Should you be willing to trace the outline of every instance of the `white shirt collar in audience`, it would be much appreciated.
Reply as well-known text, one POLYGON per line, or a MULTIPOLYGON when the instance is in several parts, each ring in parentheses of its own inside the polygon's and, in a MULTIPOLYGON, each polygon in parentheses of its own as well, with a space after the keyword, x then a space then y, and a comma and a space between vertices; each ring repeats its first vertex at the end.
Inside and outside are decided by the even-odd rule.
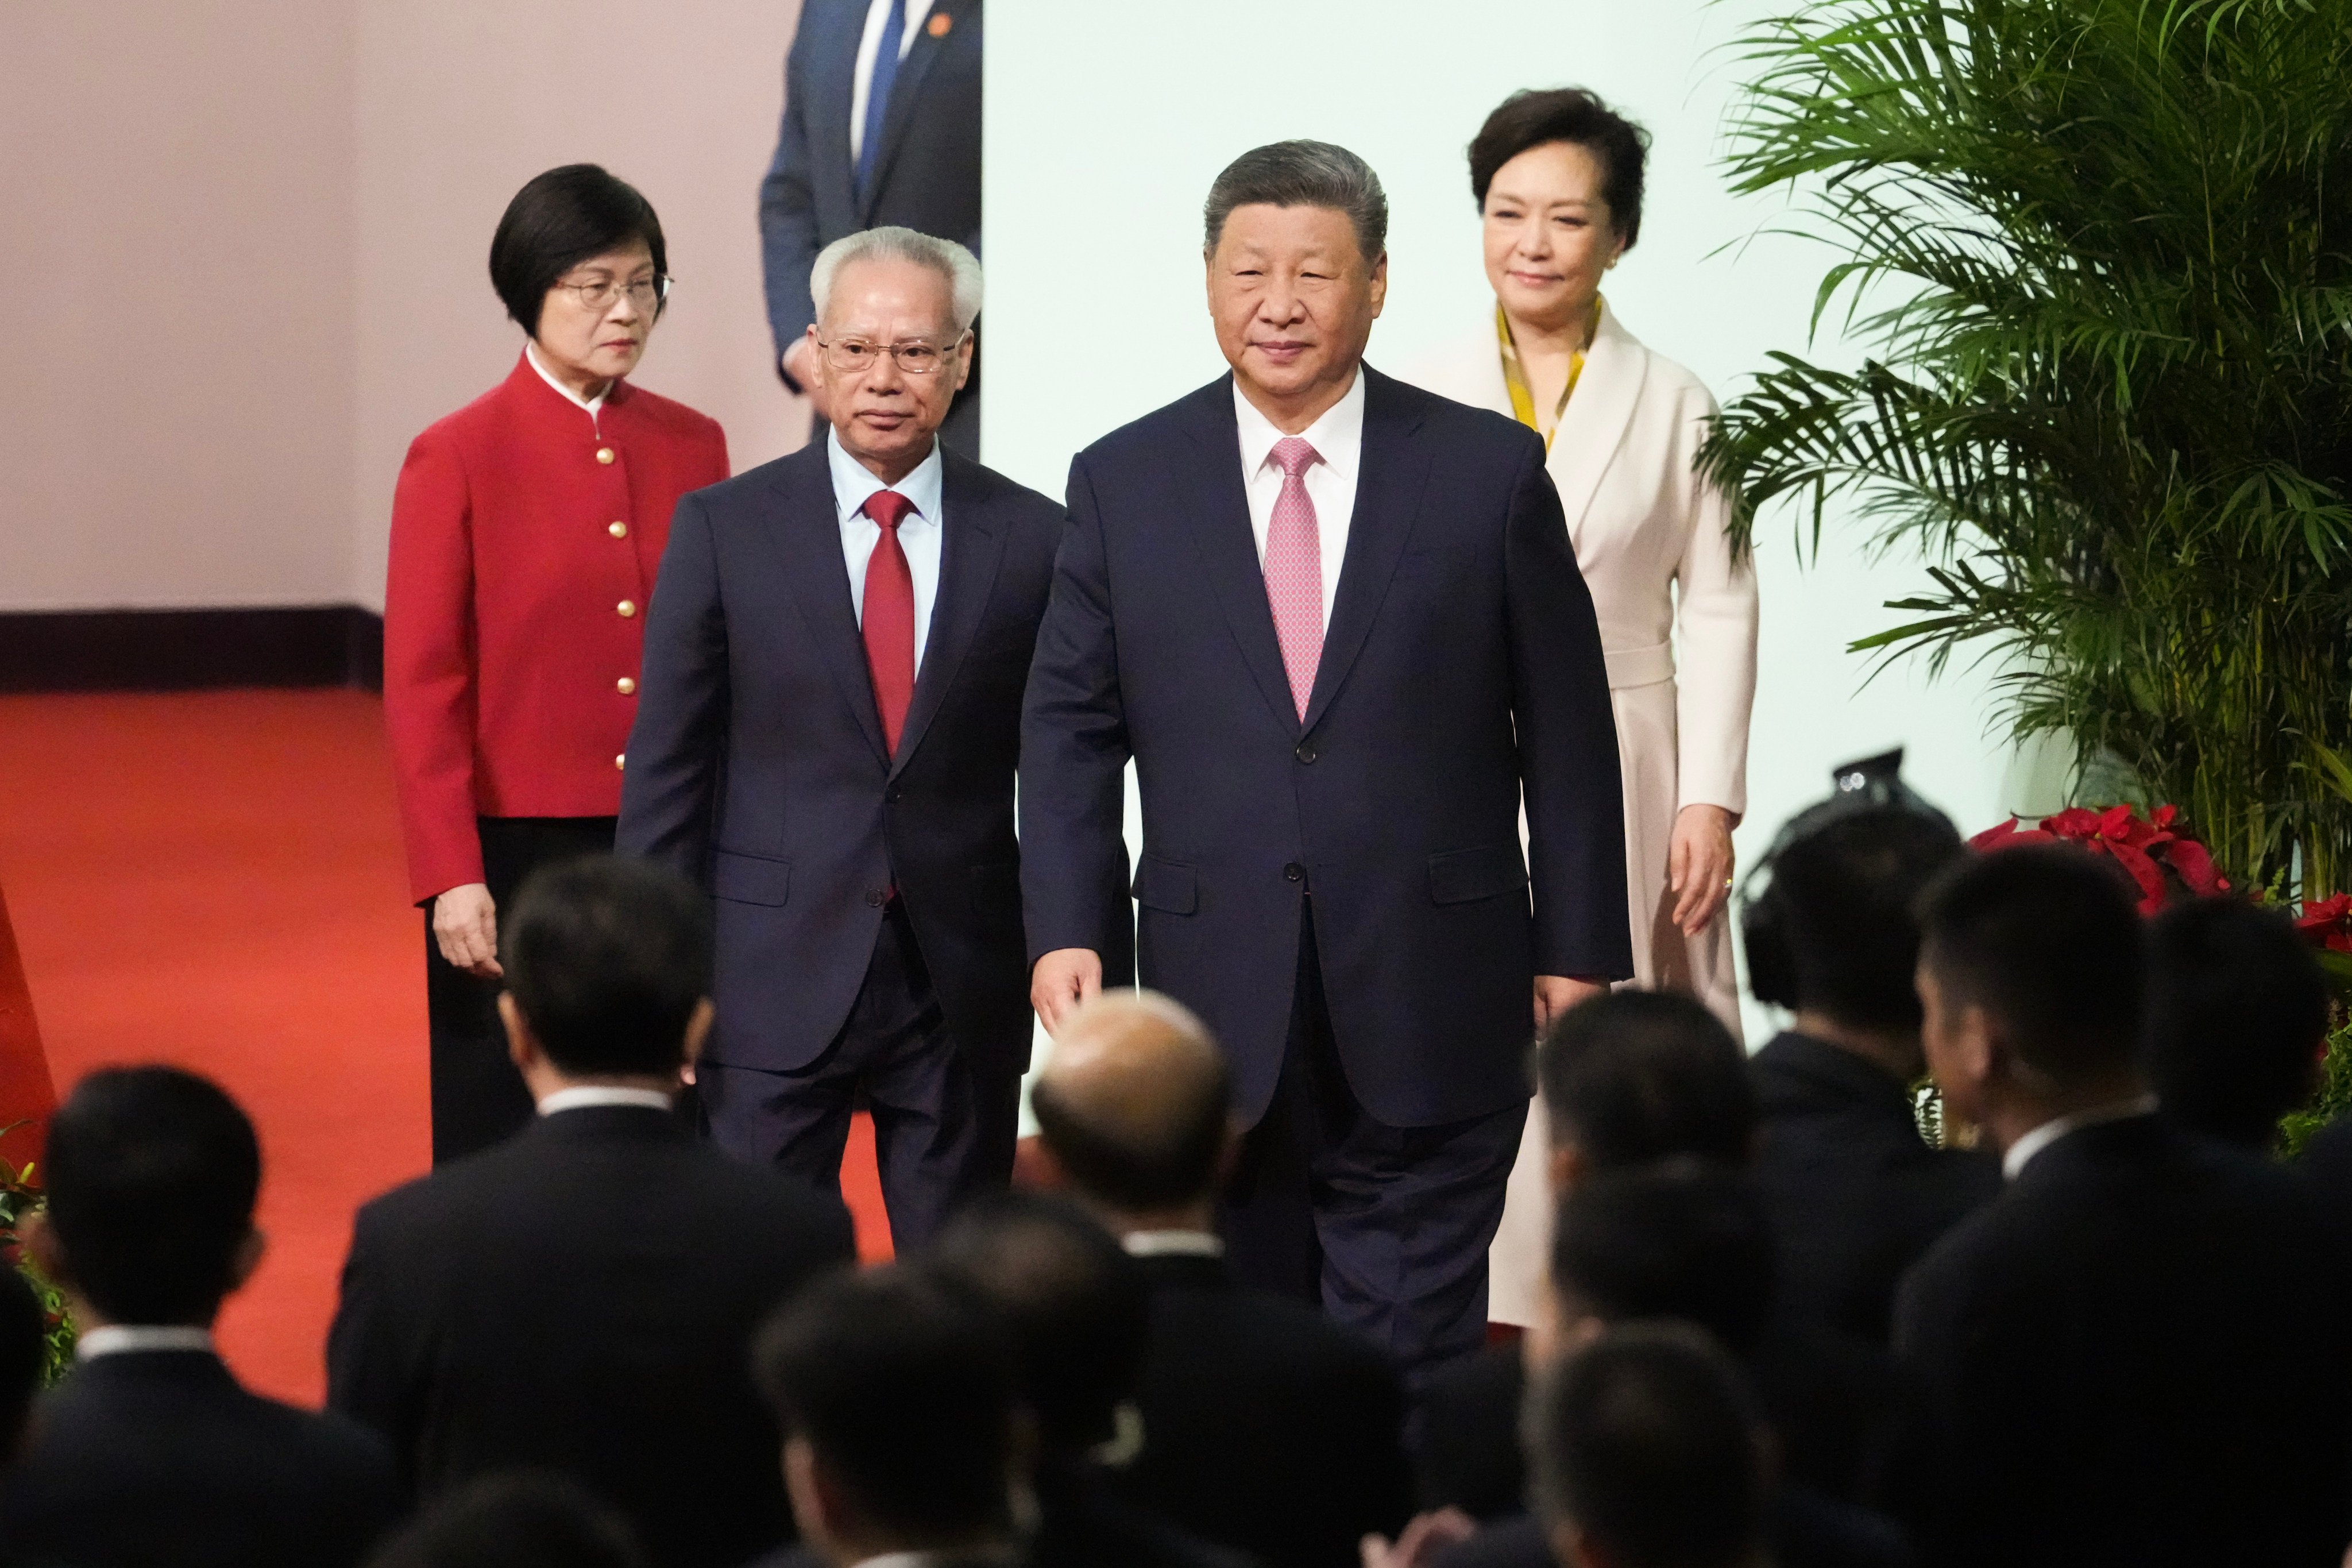
POLYGON ((1226 1248, 1221 1238, 1209 1232, 1182 1229, 1134 1231, 1123 1237, 1122 1246, 1133 1257, 1192 1256, 1215 1258, 1223 1257, 1226 1248))
POLYGON ((576 1110, 612 1107, 631 1107, 667 1111, 673 1109, 673 1096, 662 1091, 620 1087, 584 1086, 558 1090, 537 1101, 538 1114, 543 1117, 576 1110))
POLYGON ((153 1352, 194 1352, 217 1354, 214 1335, 209 1329, 182 1325, 107 1325, 87 1330, 79 1336, 75 1348, 76 1360, 84 1362, 118 1354, 153 1352))
POLYGON ((551 372, 536 353, 535 343, 527 341, 525 349, 526 356, 532 367, 546 383, 569 402, 589 413, 593 420, 598 416, 606 395, 601 393, 593 399, 584 399, 572 387, 551 372))
POLYGON ((2152 1114, 2159 1108, 2154 1093, 2144 1093, 2130 1099, 2059 1117, 2037 1126, 2017 1140, 2004 1154, 2002 1170, 2007 1180, 2016 1180, 2038 1154, 2069 1133, 2089 1126, 2152 1114))

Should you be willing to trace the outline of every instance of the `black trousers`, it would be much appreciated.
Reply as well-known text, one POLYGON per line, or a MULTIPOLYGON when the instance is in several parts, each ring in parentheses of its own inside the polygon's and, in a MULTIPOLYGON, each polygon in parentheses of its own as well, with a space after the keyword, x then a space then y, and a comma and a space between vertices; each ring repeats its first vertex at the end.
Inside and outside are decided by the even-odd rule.
POLYGON ((1268 1112, 1245 1137, 1222 1217, 1229 1266, 1244 1283, 1305 1300, 1387 1348, 1416 1385, 1438 1366, 1484 1345, 1487 1310, 1487 1252, 1502 1216, 1506 1188, 1528 1114, 1525 1102, 1468 1121, 1423 1127, 1394 1127, 1379 1121, 1355 1099, 1334 1040, 1317 951, 1310 900, 1302 919, 1298 969, 1284 1065, 1268 1112))
POLYGON ((888 905, 861 989, 843 1026, 823 1054, 804 1068, 785 1073, 705 1062, 697 1070, 703 1121, 712 1140, 732 1155, 793 1172, 835 1193, 854 1110, 863 1107, 872 1115, 881 1186, 896 1249, 902 1254, 929 1239, 950 1211, 967 1198, 1009 1186, 1018 1128, 1019 1070, 975 1063, 950 1035, 903 901, 888 905))
MULTIPOLYGON (((520 1076, 511 1064, 497 1004, 502 983, 475 977, 446 962, 433 933, 431 904, 424 909, 430 1047, 433 1162, 436 1166, 497 1143, 529 1123, 536 1109, 520 1076)), ((616 819, 612 817, 478 818, 486 883, 496 906, 502 931, 515 896, 532 870, 542 865, 580 856, 612 853, 616 819)))

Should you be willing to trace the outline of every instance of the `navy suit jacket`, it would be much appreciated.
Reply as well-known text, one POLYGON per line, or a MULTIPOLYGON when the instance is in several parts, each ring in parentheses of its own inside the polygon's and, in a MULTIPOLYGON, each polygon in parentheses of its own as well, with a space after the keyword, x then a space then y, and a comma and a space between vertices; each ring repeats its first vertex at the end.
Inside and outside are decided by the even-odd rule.
POLYGON ((1124 767, 1131 755, 1139 777, 1145 845, 1132 881, 1140 977, 1199 1011, 1235 1063, 1237 1103, 1254 1120, 1269 1105, 1288 1036, 1303 899, 1308 895, 1334 1037, 1352 1089, 1369 1112, 1391 1126, 1434 1125, 1493 1112, 1527 1099, 1533 974, 1631 975, 1618 754, 1601 642, 1538 438, 1513 422, 1394 381, 1369 369, 1358 495, 1317 679, 1302 724, 1285 675, 1247 509, 1229 377, 1106 437, 1076 458, 1069 483, 1071 519, 1030 682, 1023 741, 1024 891, 1030 953, 1086 947, 1105 953, 1107 979, 1124 979, 1129 909, 1122 826, 1124 767), (1524 789, 1532 858, 1523 859, 1517 826, 1524 789))
POLYGON ((826 449, 821 442, 681 500, 650 606, 636 720, 627 750, 617 847, 677 867, 710 889, 717 921, 717 1020, 707 1056, 721 1065, 781 1071, 804 1067, 829 1046, 859 993, 892 886, 906 903, 952 1038, 983 1063, 1019 1068, 1032 1041, 1013 803, 1024 683, 1048 593, 1064 511, 1052 501, 948 450, 944 454, 942 563, 929 637, 896 757, 886 750, 845 563, 826 449))
POLYGON ((785 68, 784 103, 777 148, 761 190, 761 217, 768 315, 780 355, 814 320, 809 276, 823 247, 856 231, 895 224, 981 249, 982 0, 937 0, 900 63, 889 99, 871 185, 862 200, 856 192, 849 137, 856 60, 870 0, 804 0, 785 68))

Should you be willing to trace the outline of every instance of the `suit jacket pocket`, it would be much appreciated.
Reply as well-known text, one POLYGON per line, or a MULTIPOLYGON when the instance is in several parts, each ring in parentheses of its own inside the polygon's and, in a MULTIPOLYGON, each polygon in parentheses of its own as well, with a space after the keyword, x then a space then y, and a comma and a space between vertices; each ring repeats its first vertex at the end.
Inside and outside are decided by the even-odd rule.
POLYGON ((1429 878, 1432 900, 1440 905, 1467 902, 1500 896, 1525 887, 1528 878, 1521 857, 1516 846, 1492 846, 1435 854, 1429 858, 1429 878))
POLYGON ((722 850, 714 851, 711 884, 713 897, 730 901, 781 908, 787 902, 791 868, 790 862, 722 850))
POLYGON ((1194 868, 1147 856, 1139 859, 1133 883, 1133 897, 1142 906, 1175 914, 1192 914, 1197 909, 1197 876, 1194 868))

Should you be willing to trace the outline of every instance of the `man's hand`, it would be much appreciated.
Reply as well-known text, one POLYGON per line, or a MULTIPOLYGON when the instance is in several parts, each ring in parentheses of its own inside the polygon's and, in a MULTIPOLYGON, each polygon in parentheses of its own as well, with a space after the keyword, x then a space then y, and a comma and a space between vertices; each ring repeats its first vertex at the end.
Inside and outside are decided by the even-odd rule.
POLYGON ((1360 1561, 1363 1568, 1424 1568, 1449 1549, 1467 1540, 1478 1531, 1476 1521, 1456 1507, 1449 1506, 1437 1511, 1422 1513, 1412 1519, 1394 1542, 1377 1533, 1364 1535, 1360 1542, 1360 1561))
POLYGON ((1609 988, 1605 980, 1538 974, 1534 977, 1533 1009, 1537 1029, 1540 1032, 1575 1005, 1604 994, 1609 988))
POLYGON ((478 883, 458 886, 443 892, 434 900, 433 930, 441 955, 454 966, 482 979, 502 979, 503 971, 497 960, 498 942, 495 903, 486 885, 478 883))
POLYGON ((1031 1000, 1034 1011, 1050 1036, 1057 1033, 1064 1018, 1079 1005, 1099 994, 1102 984, 1102 965, 1099 953, 1091 949, 1075 948, 1051 951, 1041 957, 1034 967, 1031 1000))
POLYGON ((804 336, 793 343, 782 357, 782 368, 809 400, 816 417, 822 421, 830 418, 826 393, 818 374, 819 351, 812 336, 804 336))
POLYGON ((1707 926, 1727 901, 1730 891, 1734 861, 1731 836, 1733 817, 1724 807, 1696 803, 1679 810, 1671 834, 1669 859, 1670 889, 1676 898, 1673 919, 1686 937, 1695 937, 1707 926))

